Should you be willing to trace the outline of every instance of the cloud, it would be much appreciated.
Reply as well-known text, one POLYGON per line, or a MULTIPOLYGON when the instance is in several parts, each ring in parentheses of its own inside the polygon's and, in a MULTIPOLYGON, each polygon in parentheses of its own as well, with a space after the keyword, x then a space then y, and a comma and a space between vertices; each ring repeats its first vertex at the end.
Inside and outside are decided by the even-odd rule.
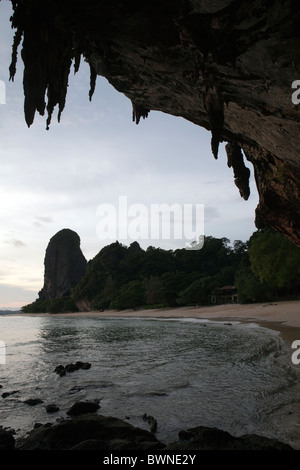
POLYGON ((205 221, 208 222, 212 220, 217 219, 221 217, 221 215, 218 209, 212 206, 207 206, 206 204, 204 209, 205 213, 205 221))
POLYGON ((46 216, 36 216, 34 222, 33 220, 33 225, 37 227, 40 227, 46 224, 50 224, 54 222, 53 221, 52 217, 46 216))
POLYGON ((27 245, 22 241, 18 239, 12 237, 11 239, 5 241, 5 243, 10 244, 8 245, 12 245, 17 248, 24 247, 27 245))
POLYGON ((25 243, 20 240, 16 239, 12 239, 11 241, 15 247, 25 247, 26 245, 25 243))

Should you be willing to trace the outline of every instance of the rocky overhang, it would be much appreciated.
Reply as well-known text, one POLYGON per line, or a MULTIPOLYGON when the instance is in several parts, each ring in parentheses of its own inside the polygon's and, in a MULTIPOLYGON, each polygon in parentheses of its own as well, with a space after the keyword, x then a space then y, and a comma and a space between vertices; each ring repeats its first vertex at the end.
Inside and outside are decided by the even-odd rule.
POLYGON ((248 161, 253 164, 259 199, 256 215, 256 226, 260 228, 266 225, 280 232, 300 247, 300 158, 299 154, 300 80, 300 10, 298 0, 118 0, 10 0, 13 7, 12 26, 16 30, 10 69, 11 80, 15 75, 19 45, 24 66, 25 117, 28 127, 33 124, 35 113, 46 114, 46 128, 50 127, 53 111, 57 105, 59 119, 65 105, 69 74, 73 66, 78 70, 82 58, 89 63, 91 72, 90 95, 91 100, 98 75, 106 77, 113 87, 127 96, 132 101, 133 119, 137 124, 153 110, 179 116, 211 131, 211 144, 213 157, 218 158, 219 142, 226 142, 228 166, 232 168, 234 181, 242 197, 247 200, 250 194, 248 161))

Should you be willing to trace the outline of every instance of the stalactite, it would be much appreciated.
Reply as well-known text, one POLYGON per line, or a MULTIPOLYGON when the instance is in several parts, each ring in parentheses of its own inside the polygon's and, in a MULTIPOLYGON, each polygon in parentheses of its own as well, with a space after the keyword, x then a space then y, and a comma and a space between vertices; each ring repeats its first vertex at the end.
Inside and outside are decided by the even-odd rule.
POLYGON ((247 200, 250 194, 249 180, 250 176, 250 170, 245 166, 242 152, 241 147, 237 144, 233 142, 229 142, 225 147, 227 155, 228 161, 228 167, 231 168, 232 166, 234 173, 234 181, 239 190, 241 197, 247 200))
POLYGON ((95 90, 97 75, 96 71, 92 65, 90 65, 90 83, 89 100, 91 101, 95 90))
POLYGON ((49 57, 46 61, 45 65, 47 86, 47 99, 48 97, 47 111, 48 115, 46 125, 47 131, 49 128, 55 106, 58 106, 58 122, 60 122, 61 116, 65 106, 68 86, 68 81, 73 59, 73 50, 71 40, 68 44, 67 38, 65 38, 63 51, 55 45, 55 38, 50 36, 49 57), (53 63, 57 64, 57 70, 55 75, 51 69, 51 64, 53 63))
POLYGON ((211 140, 211 144, 212 152, 216 160, 218 158, 218 154, 219 144, 222 140, 222 134, 224 123, 224 103, 217 92, 216 87, 212 87, 207 90, 204 97, 204 101, 205 105, 208 115, 211 131, 212 136, 211 140))
POLYGON ((143 107, 132 102, 133 111, 132 116, 133 122, 136 122, 137 126, 139 123, 141 118, 145 119, 146 118, 147 118, 150 111, 150 110, 143 108, 143 107))
POLYGON ((63 111, 65 106, 67 93, 68 85, 68 81, 70 73, 73 57, 72 51, 70 47, 69 53, 69 57, 64 60, 64 64, 62 80, 62 86, 60 90, 60 97, 58 103, 59 107, 58 118, 58 122, 60 122, 62 111, 63 111))
POLYGON ((74 55, 74 73, 76 74, 78 71, 80 66, 81 58, 81 53, 75 50, 74 55))
POLYGON ((35 112, 38 111, 40 115, 44 115, 46 103, 45 102, 45 94, 47 87, 47 78, 45 75, 45 60, 42 53, 41 46, 41 31, 31 28, 24 31, 23 47, 21 53, 24 64, 23 85, 25 98, 24 105, 24 110, 26 122, 29 128, 34 120, 35 112))
MULTIPOLYGON (((17 58, 17 53, 23 36, 22 58, 24 63, 23 85, 25 98, 24 103, 24 112, 26 122, 29 128, 34 120, 35 112, 38 111, 40 115, 44 115, 45 107, 47 111, 46 129, 49 129, 55 107, 58 105, 58 123, 60 119, 65 106, 70 70, 73 60, 75 73, 79 70, 82 52, 82 46, 75 33, 71 34, 62 28, 58 28, 54 22, 45 22, 39 7, 39 3, 35 0, 27 4, 15 0, 13 4, 14 12, 11 19, 12 26, 17 28, 14 38, 12 49, 12 57, 9 69, 11 81, 16 74, 17 58), (35 10, 35 20, 39 26, 35 28, 30 24, 26 24, 26 17, 19 21, 26 8, 35 10)), ((89 93, 90 101, 94 92, 97 73, 91 66, 90 89, 89 93)), ((53 19, 59 6, 53 3, 53 19)))
POLYGON ((22 30, 18 28, 14 36, 14 39, 12 49, 12 53, 11 64, 9 68, 10 76, 10 80, 14 81, 14 79, 16 72, 17 56, 18 52, 18 48, 21 42, 23 34, 22 30))

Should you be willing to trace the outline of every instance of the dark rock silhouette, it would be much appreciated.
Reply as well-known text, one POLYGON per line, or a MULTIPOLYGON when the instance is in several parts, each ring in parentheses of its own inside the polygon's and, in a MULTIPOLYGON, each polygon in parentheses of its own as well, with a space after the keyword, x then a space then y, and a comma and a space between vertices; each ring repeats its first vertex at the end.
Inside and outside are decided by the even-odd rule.
POLYGON ((292 447, 275 439, 270 438, 254 434, 251 434, 238 437, 233 436, 227 432, 216 428, 207 427, 203 426, 199 426, 188 430, 180 431, 179 434, 179 441, 167 446, 165 450, 247 450, 293 450, 292 447))
POLYGON ((137 428, 126 422, 117 418, 90 413, 79 416, 72 419, 68 419, 57 424, 50 426, 46 424, 36 429, 32 430, 21 446, 21 450, 102 450, 124 450, 128 451, 133 450, 141 450, 145 451, 150 450, 161 449, 166 446, 158 441, 154 435, 148 431, 137 428))
POLYGON ((88 362, 77 361, 76 363, 72 363, 68 364, 65 366, 61 365, 61 364, 57 366, 56 367, 54 371, 55 372, 59 375, 62 376, 66 375, 67 372, 73 372, 80 369, 86 370, 91 368, 91 364, 88 362))
POLYGON ((42 400, 38 398, 31 398, 27 399, 23 402, 30 406, 35 406, 39 404, 43 403, 43 400, 42 400))
POLYGON ((44 285, 42 289, 39 293, 39 300, 55 299, 70 295, 71 291, 78 283, 85 273, 87 262, 80 248, 80 239, 77 233, 69 229, 64 229, 56 233, 50 240, 46 252, 44 262, 45 269, 44 272, 44 285))
POLYGON ((71 408, 67 411, 67 415, 73 417, 89 413, 93 413, 97 411, 100 407, 99 403, 99 399, 94 401, 79 401, 73 404, 71 408))
POLYGON ((18 390, 14 390, 9 392, 5 392, 2 394, 2 398, 5 398, 10 397, 8 396, 21 392, 18 390))
POLYGON ((13 450, 15 446, 15 439, 12 434, 12 432, 6 430, 1 427, 0 428, 0 451, 6 450, 5 451, 9 450, 13 450))
POLYGON ((150 432, 155 433, 157 430, 157 421, 153 416, 147 415, 146 412, 143 416, 143 420, 148 422, 149 426, 150 432))
POLYGON ((51 404, 46 405, 45 410, 46 408, 47 413, 54 413, 60 410, 60 409, 55 403, 51 403, 51 404))
MULTIPOLYGON (((206 450, 276 450, 293 451, 292 447, 277 440, 253 434, 236 437, 223 430, 201 426, 180 432, 178 441, 167 445, 157 440, 153 433, 133 426, 118 418, 91 413, 87 413, 53 424, 46 424, 35 427, 18 447, 18 450, 96 450, 115 451, 119 450, 128 451, 132 450, 151 451, 156 450, 156 453, 167 451, 206 450)), ((5 440, 9 437, 4 435, 5 440)))

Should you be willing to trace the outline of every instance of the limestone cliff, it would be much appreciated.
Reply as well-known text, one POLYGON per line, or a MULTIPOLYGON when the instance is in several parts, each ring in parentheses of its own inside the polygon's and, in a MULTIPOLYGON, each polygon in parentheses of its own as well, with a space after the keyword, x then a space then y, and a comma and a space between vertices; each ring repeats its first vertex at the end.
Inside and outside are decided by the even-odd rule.
POLYGON ((28 127, 33 123, 35 112, 43 114, 47 110, 47 127, 49 127, 54 107, 58 105, 58 120, 64 108, 70 69, 73 61, 76 72, 82 56, 89 62, 91 71, 90 94, 92 98, 97 75, 103 75, 119 91, 123 93, 132 101, 134 121, 138 124, 141 118, 146 118, 152 109, 182 117, 212 132, 212 153, 217 159, 219 142, 227 142, 228 164, 233 170, 235 182, 243 199, 249 198, 249 170, 246 160, 253 164, 259 197, 256 219, 257 226, 269 225, 287 236, 300 246, 300 189, 299 127, 300 114, 298 96, 291 84, 300 79, 299 61, 300 57, 300 9, 298 0, 130 0, 44 0, 11 0, 14 10, 12 24, 16 31, 10 70, 12 80, 15 74, 18 47, 22 40, 22 57, 25 67, 24 77, 25 117, 28 127))
POLYGON ((78 283, 85 273, 87 262, 80 248, 80 239, 76 232, 69 229, 63 229, 54 235, 50 240, 46 250, 44 264, 45 268, 44 273, 44 285, 42 289, 39 293, 39 300, 55 299, 70 295, 71 291, 78 283))

